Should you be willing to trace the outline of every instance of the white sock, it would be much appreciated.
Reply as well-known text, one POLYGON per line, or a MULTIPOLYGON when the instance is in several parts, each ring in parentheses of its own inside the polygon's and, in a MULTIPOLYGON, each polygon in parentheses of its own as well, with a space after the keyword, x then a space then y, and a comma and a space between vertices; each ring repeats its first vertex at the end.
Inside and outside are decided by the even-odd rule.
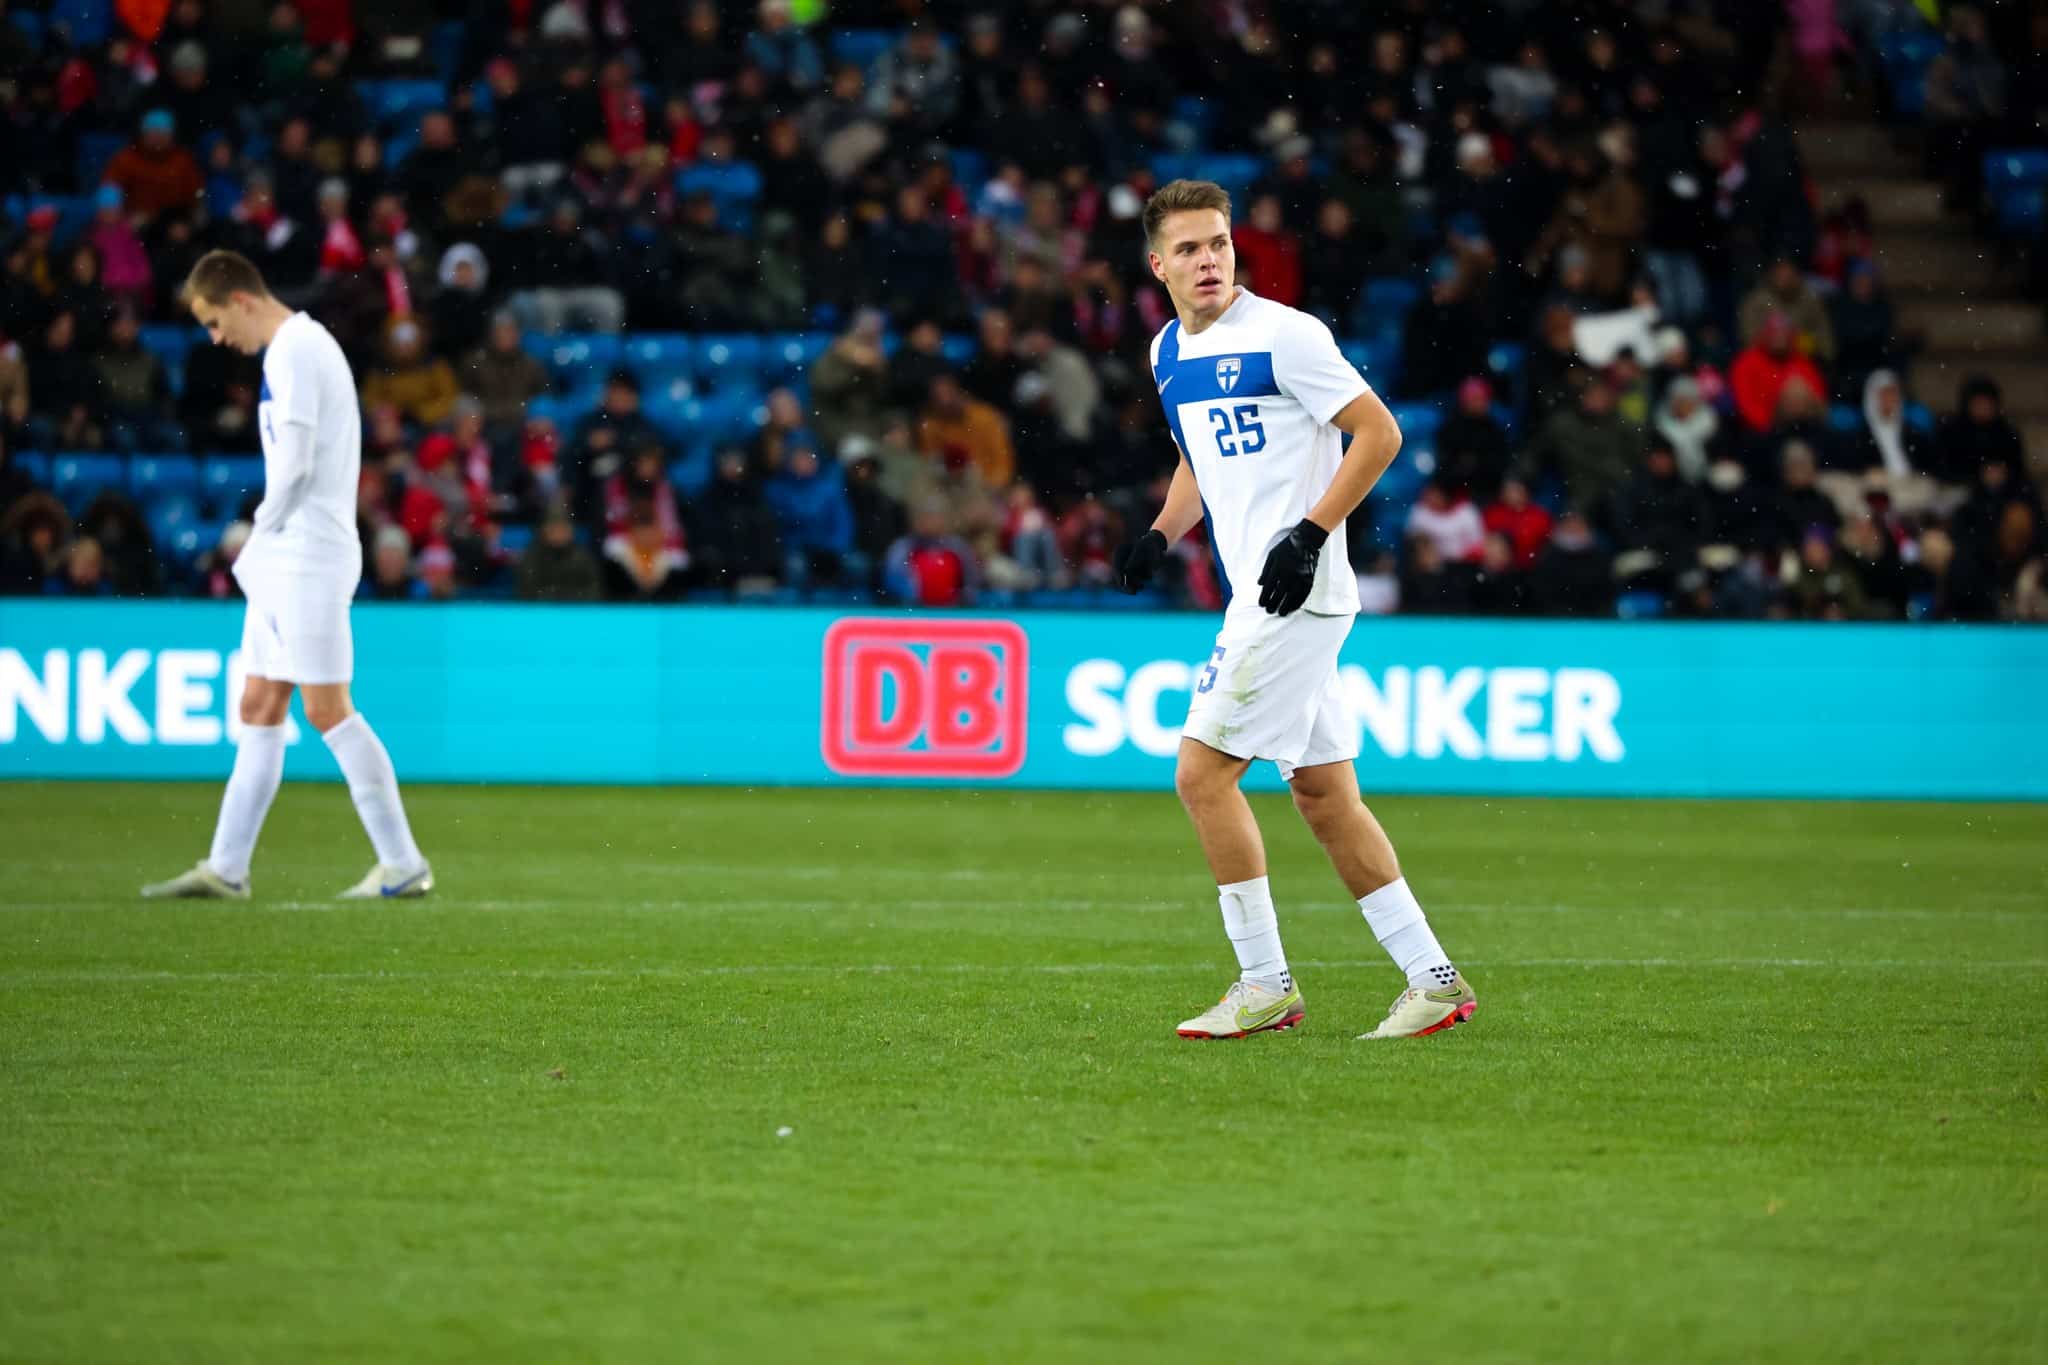
POLYGON ((224 792, 208 864, 222 879, 239 884, 247 881, 252 857, 266 814, 281 784, 286 743, 286 726, 242 726, 235 760, 224 792))
POLYGON ((396 874, 418 871, 425 862, 414 840, 403 807, 395 771, 386 749, 361 713, 355 713, 322 735, 344 774, 360 818, 380 862, 396 874))
POLYGON ((1357 903, 1379 943, 1405 973, 1412 989, 1440 989, 1452 985, 1457 974, 1433 933, 1418 902, 1404 877, 1399 879, 1359 899, 1357 903))
POLYGON ((1248 880, 1219 886, 1219 901, 1226 929, 1240 964, 1242 979, 1284 991, 1293 988, 1279 934, 1268 876, 1248 880))

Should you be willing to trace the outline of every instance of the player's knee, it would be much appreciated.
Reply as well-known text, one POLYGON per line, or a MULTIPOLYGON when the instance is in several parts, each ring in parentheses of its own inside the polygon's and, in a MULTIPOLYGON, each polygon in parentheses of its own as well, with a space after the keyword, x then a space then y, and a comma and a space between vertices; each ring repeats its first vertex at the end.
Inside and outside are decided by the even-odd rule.
POLYGON ((1308 827, 1319 836, 1340 826, 1350 803, 1334 794, 1314 789, 1305 789, 1298 785, 1291 792, 1295 807, 1308 827))
POLYGON ((276 695, 267 691, 259 692, 254 689, 246 689, 240 701, 238 708, 239 720, 243 726, 268 727, 283 724, 289 708, 289 694, 276 695))
POLYGON ((1176 767, 1175 790, 1184 807, 1192 810, 1206 803, 1212 797, 1214 784, 1209 775, 1196 765, 1183 761, 1176 767))
POLYGON ((305 702, 306 718, 316 731, 324 733, 348 719, 352 709, 347 702, 333 699, 306 697, 305 702))

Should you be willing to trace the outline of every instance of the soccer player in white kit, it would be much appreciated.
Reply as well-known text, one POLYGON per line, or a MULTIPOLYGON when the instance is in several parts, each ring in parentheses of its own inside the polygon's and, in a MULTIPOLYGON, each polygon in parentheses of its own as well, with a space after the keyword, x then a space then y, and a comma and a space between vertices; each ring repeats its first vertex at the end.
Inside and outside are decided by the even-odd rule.
POLYGON ((1230 598, 1213 653, 1196 680, 1178 757, 1176 786, 1218 884, 1221 912, 1242 972, 1215 1007, 1179 1025, 1181 1037, 1211 1040, 1291 1028, 1305 1017, 1303 995, 1291 977, 1279 934, 1260 831, 1238 784, 1254 759, 1275 761, 1303 817, 1383 946, 1409 983, 1368 1039, 1417 1037, 1450 1028, 1472 1016, 1477 997, 1443 952, 1401 870, 1387 836, 1361 799, 1354 768, 1360 732, 1337 675, 1339 653, 1361 605, 1345 546, 1345 520, 1392 461, 1402 440, 1392 415, 1340 352, 1323 322, 1236 285, 1228 194, 1211 182, 1181 180, 1159 188, 1144 209, 1150 269, 1167 289, 1177 313, 1152 343, 1154 380, 1181 456, 1162 511, 1149 530, 1116 553, 1118 583, 1128 593, 1142 590, 1175 542, 1206 517, 1230 598))
POLYGON ((361 441, 357 391, 347 360, 333 336, 308 314, 291 310, 270 293, 255 265, 235 252, 213 251, 197 262, 183 290, 184 301, 214 342, 263 358, 259 424, 265 463, 265 494, 233 571, 247 601, 241 647, 247 678, 239 706, 241 732, 209 856, 181 877, 143 888, 144 897, 247 899, 251 858, 264 819, 281 783, 288 709, 294 688, 301 691, 307 717, 338 761, 378 862, 343 898, 421 897, 433 888, 432 871, 413 840, 389 754, 349 697, 354 661, 348 609, 362 571, 355 517, 361 441))

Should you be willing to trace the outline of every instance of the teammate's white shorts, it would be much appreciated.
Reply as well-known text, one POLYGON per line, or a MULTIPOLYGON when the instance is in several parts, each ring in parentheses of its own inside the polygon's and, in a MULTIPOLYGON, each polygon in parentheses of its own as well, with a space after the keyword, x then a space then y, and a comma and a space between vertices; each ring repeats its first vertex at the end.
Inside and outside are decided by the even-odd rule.
POLYGON ((349 612, 353 584, 330 575, 286 573, 267 575, 252 586, 245 584, 247 599, 241 649, 247 675, 297 684, 345 683, 352 681, 353 651, 349 612))
POLYGON ((1295 769, 1358 758, 1360 729, 1336 671, 1340 651, 1356 617, 1326 616, 1299 611, 1285 617, 1247 610, 1226 618, 1209 663, 1197 674, 1184 734, 1216 750, 1240 758, 1273 760, 1289 782, 1295 769))

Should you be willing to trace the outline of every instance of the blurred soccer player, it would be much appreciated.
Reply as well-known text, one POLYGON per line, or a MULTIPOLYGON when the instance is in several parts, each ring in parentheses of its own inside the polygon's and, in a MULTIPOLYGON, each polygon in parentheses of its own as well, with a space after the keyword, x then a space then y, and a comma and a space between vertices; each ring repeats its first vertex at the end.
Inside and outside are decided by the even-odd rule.
POLYGON ((1258 297, 1236 283, 1228 194, 1213 182, 1175 181, 1156 191, 1144 210, 1150 269, 1170 293, 1177 314, 1152 343, 1154 379, 1180 455, 1163 510, 1150 529, 1116 553, 1117 582, 1127 593, 1142 590, 1177 541, 1206 516, 1229 594, 1222 629, 1196 683, 1178 757, 1176 784, 1218 884, 1223 919, 1242 973, 1214 1008, 1178 1026, 1183 1038, 1231 1038, 1292 1027, 1304 1018, 1304 997, 1290 974, 1279 934, 1260 831, 1238 784, 1254 759, 1272 759, 1291 786, 1293 801, 1408 984, 1370 1038, 1414 1037, 1452 1027, 1473 1015, 1477 996, 1445 955, 1401 872, 1391 843, 1361 799, 1353 766, 1360 734, 1337 674, 1338 655, 1360 606, 1344 542, 1345 520, 1392 461, 1402 439, 1391 413, 1339 351, 1328 328, 1310 315, 1258 297))
POLYGON ((144 897, 247 898, 251 860, 262 823, 281 782, 288 706, 295 687, 302 691, 306 715, 336 757, 378 862, 343 898, 418 897, 433 889, 433 876, 410 831, 389 753, 349 697, 354 660, 348 608, 362 571, 355 516, 361 442, 356 385, 342 350, 323 325, 274 298, 253 263, 233 252, 213 251, 196 263, 182 293, 185 303, 215 343, 263 356, 259 422, 265 465, 265 492, 248 539, 232 570, 247 600, 241 649, 248 676, 240 702, 241 735, 209 856, 185 875, 143 888, 144 897))

